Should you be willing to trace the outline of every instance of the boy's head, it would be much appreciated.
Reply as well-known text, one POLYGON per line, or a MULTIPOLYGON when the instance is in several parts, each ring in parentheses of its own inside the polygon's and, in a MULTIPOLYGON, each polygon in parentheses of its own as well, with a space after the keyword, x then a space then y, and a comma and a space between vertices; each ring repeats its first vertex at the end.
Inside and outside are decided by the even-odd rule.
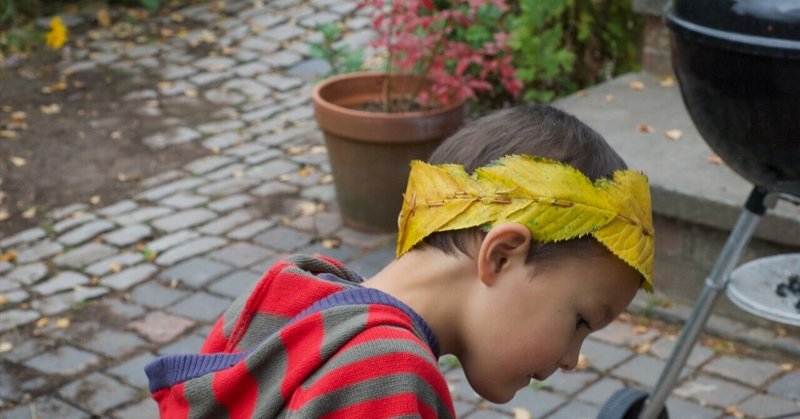
MULTIPOLYGON (((477 278, 474 290, 463 303, 466 307, 460 344, 456 351, 472 387, 490 401, 505 403, 532 378, 543 380, 559 368, 572 369, 577 363, 582 340, 591 332, 607 325, 625 309, 639 288, 641 274, 590 236, 555 242, 539 242, 532 239, 532 228, 516 222, 496 223, 488 230, 481 226, 433 233, 425 237, 415 248, 424 250, 433 248, 474 265, 477 278)), ((592 181, 610 177, 616 171, 627 169, 625 163, 599 134, 573 117, 552 107, 526 105, 499 111, 473 122, 445 141, 428 160, 430 164, 459 164, 469 173, 509 155, 529 155, 543 157, 565 163, 581 172, 592 181)))

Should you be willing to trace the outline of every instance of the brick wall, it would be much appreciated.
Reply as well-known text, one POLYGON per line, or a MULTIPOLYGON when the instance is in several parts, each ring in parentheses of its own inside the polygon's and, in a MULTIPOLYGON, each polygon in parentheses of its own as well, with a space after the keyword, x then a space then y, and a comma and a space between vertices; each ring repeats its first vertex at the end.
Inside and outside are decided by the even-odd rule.
POLYGON ((645 15, 645 20, 643 33, 642 52, 642 66, 644 71, 658 75, 672 74, 669 33, 662 16, 663 10, 666 4, 666 0, 632 0, 633 11, 645 15))

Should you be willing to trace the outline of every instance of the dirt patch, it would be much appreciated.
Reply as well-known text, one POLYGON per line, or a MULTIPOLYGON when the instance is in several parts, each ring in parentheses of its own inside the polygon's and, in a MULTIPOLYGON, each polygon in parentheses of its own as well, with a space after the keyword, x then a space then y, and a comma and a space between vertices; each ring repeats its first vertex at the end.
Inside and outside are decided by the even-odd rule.
POLYGON ((101 207, 131 195, 138 188, 137 181, 182 165, 209 152, 198 144, 173 146, 161 151, 153 151, 141 141, 148 135, 172 125, 192 125, 205 122, 216 106, 200 100, 166 99, 173 104, 157 103, 162 115, 157 117, 140 115, 137 111, 148 104, 146 100, 124 101, 124 94, 145 89, 154 89, 160 78, 152 74, 131 75, 111 70, 97 70, 78 73, 66 80, 67 89, 45 93, 41 90, 59 82, 58 57, 52 51, 39 51, 18 67, 0 72, 0 126, 10 124, 13 112, 25 111, 27 128, 17 131, 17 138, 0 138, 0 190, 6 193, 5 202, 0 204, 10 215, 10 219, 0 223, 0 238, 42 223, 42 215, 50 209, 79 202, 89 203, 91 198, 97 196, 101 207))

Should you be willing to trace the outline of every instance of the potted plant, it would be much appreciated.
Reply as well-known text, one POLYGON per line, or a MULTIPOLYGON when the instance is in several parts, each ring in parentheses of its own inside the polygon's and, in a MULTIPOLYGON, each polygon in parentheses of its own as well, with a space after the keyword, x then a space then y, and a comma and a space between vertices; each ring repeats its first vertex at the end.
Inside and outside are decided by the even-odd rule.
MULTIPOLYGON (((341 213, 346 225, 368 231, 395 231, 411 160, 426 159, 442 140, 457 130, 467 120, 466 102, 483 94, 493 98, 515 96, 522 86, 515 76, 505 32, 497 30, 499 18, 505 11, 504 0, 396 0, 388 4, 381 0, 369 0, 361 4, 371 8, 373 27, 379 34, 373 45, 386 54, 384 71, 359 72, 333 76, 319 83, 312 92, 316 121, 324 133, 341 213)), ((358 60, 358 53, 346 54, 342 67, 352 67, 358 60)), ((317 46, 318 55, 333 59, 317 46)), ((333 34, 325 33, 329 45, 333 34)))

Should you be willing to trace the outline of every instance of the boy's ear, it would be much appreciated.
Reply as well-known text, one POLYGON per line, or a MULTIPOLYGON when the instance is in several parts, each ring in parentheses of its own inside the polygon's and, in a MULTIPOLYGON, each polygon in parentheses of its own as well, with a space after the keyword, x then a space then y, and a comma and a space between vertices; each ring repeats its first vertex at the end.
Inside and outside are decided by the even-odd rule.
POLYGON ((523 224, 513 222, 500 224, 494 227, 487 233, 482 242, 477 257, 478 277, 484 284, 489 285, 493 284, 500 274, 515 264, 524 264, 530 247, 531 233, 523 224))

